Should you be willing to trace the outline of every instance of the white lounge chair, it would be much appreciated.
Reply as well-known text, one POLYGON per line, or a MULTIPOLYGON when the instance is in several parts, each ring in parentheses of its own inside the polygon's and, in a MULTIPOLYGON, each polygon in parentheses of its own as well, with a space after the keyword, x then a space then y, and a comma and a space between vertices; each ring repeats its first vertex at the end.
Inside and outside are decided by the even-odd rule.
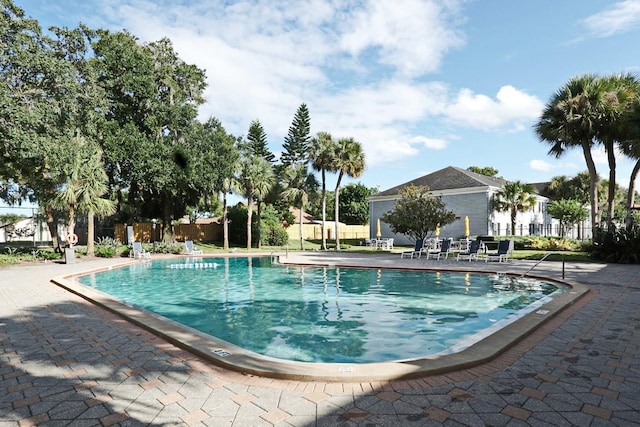
POLYGON ((130 257, 141 259, 144 258, 149 258, 151 257, 151 253, 147 251, 142 247, 142 243, 138 241, 134 241, 132 245, 132 248, 130 252, 130 257))
POLYGON ((185 247, 188 254, 193 256, 198 255, 202 255, 203 251, 196 248, 192 240, 186 240, 185 243, 185 247))

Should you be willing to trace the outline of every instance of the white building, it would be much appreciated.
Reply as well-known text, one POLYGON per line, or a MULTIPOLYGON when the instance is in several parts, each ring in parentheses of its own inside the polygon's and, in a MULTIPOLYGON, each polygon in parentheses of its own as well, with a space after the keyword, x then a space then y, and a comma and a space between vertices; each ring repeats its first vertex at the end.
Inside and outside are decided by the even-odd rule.
MULTIPOLYGON (((516 219, 516 230, 511 230, 510 212, 499 212, 493 209, 491 202, 494 196, 508 181, 479 174, 460 168, 450 166, 381 192, 369 198, 369 204, 371 224, 371 235, 375 235, 376 220, 394 208, 396 201, 400 199, 399 191, 410 185, 427 186, 432 194, 441 198, 448 210, 454 212, 459 219, 452 223, 441 228, 440 237, 464 238, 464 217, 469 216, 470 236, 538 235, 545 236, 560 236, 559 222, 551 217, 546 210, 548 198, 535 193, 536 203, 534 208, 526 212, 518 212, 516 219)), ((393 233, 387 223, 381 222, 381 230, 383 237, 393 237, 396 244, 409 245, 414 243, 409 237, 393 233)))

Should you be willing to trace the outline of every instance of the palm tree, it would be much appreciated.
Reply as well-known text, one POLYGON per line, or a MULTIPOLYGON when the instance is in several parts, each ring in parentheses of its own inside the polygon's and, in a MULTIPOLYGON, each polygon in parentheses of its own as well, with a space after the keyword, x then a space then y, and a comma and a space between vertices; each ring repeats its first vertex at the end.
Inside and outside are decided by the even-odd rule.
POLYGON ((115 213, 115 205, 113 201, 101 198, 108 190, 107 177, 102 159, 102 152, 99 147, 87 143, 78 131, 71 144, 71 148, 68 153, 68 161, 64 169, 64 184, 61 190, 52 201, 51 205, 55 208, 64 209, 68 211, 69 218, 67 232, 67 236, 75 236, 75 218, 76 212, 86 212, 88 216, 88 226, 87 255, 94 256, 94 215, 109 215, 115 213))
POLYGON ((243 194, 247 199, 247 249, 251 250, 252 240, 252 218, 254 199, 257 197, 264 197, 272 186, 274 181, 274 174, 269 161, 262 157, 248 155, 241 160, 240 173, 238 180, 240 188, 243 194))
POLYGON ((223 202, 222 222, 223 224, 223 249, 228 250, 229 248, 229 231, 228 208, 227 195, 237 190, 238 192, 239 184, 235 176, 230 176, 222 179, 220 191, 222 192, 223 202))
POLYGON ((630 176, 627 197, 627 212, 625 220, 626 227, 629 228, 633 225, 633 208, 635 204, 635 184, 640 168, 640 92, 627 118, 627 129, 628 133, 624 141, 620 144, 621 150, 626 156, 636 160, 630 176))
POLYGON ((337 143, 334 162, 331 171, 338 172, 338 176, 335 189, 335 230, 336 250, 340 250, 339 233, 339 198, 341 182, 344 175, 354 178, 360 177, 363 173, 365 169, 365 155, 360 143, 351 138, 341 138, 337 143))
POLYGON ((518 181, 506 183, 499 191, 497 191, 493 200, 493 208, 500 212, 510 212, 511 226, 511 231, 515 236, 517 212, 524 212, 533 208, 536 203, 533 186, 518 181))
POLYGON ((570 148, 581 147, 583 152, 590 178, 590 200, 593 238, 598 234, 599 226, 598 201, 597 187, 598 177, 591 151, 596 139, 598 128, 598 121, 602 116, 604 108, 606 93, 606 83, 594 75, 589 74, 573 78, 556 92, 546 106, 539 120, 534 127, 537 134, 541 140, 551 144, 549 154, 560 157, 570 148))
POLYGON ((306 164, 293 164, 286 168, 283 173, 283 184, 286 189, 282 192, 282 196, 286 199, 291 202, 299 208, 299 217, 300 215, 299 225, 300 249, 304 251, 303 226, 303 219, 304 209, 308 204, 311 198, 317 190, 318 184, 314 174, 307 174, 306 164))
POLYGON ((326 236, 325 232, 326 210, 326 171, 330 170, 335 160, 335 153, 336 145, 329 133, 325 132, 318 132, 316 137, 312 138, 309 148, 309 157, 312 167, 316 171, 320 171, 321 175, 321 201, 322 221, 321 226, 322 242, 321 246, 322 250, 326 250, 326 236))
POLYGON ((607 154, 609 169, 609 176, 607 206, 607 226, 610 231, 614 226, 614 213, 616 193, 616 160, 615 153, 616 143, 620 143, 625 137, 628 114, 631 110, 635 100, 639 93, 640 85, 636 78, 630 75, 615 75, 602 79, 605 92, 602 117, 597 121, 597 138, 602 142, 607 154))

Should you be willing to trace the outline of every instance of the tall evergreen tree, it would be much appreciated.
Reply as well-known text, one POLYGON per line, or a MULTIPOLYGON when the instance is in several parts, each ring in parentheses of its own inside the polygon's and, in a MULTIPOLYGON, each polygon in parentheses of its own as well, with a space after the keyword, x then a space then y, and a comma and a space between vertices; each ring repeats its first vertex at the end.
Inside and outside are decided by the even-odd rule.
POLYGON ((285 138, 283 146, 284 151, 281 157, 281 162, 284 167, 289 166, 294 164, 305 163, 308 158, 307 150, 311 138, 310 133, 310 118, 308 109, 306 104, 302 103, 299 107, 289 128, 288 134, 285 138))
POLYGON ((265 158, 267 160, 271 163, 275 163, 275 156, 268 148, 267 136, 262 125, 259 120, 253 120, 250 124, 247 136, 248 148, 253 155, 265 158))

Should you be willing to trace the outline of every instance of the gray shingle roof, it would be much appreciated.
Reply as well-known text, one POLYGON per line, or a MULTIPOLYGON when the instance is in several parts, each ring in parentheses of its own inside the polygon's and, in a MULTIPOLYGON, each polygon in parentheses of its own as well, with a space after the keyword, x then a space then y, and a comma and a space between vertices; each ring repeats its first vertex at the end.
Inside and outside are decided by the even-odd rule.
POLYGON ((500 178, 495 178, 476 173, 456 167, 450 166, 440 170, 375 194, 374 197, 381 196, 388 196, 398 194, 404 188, 410 185, 421 186, 428 186, 431 191, 438 191, 477 187, 494 187, 501 188, 507 181, 500 178))

